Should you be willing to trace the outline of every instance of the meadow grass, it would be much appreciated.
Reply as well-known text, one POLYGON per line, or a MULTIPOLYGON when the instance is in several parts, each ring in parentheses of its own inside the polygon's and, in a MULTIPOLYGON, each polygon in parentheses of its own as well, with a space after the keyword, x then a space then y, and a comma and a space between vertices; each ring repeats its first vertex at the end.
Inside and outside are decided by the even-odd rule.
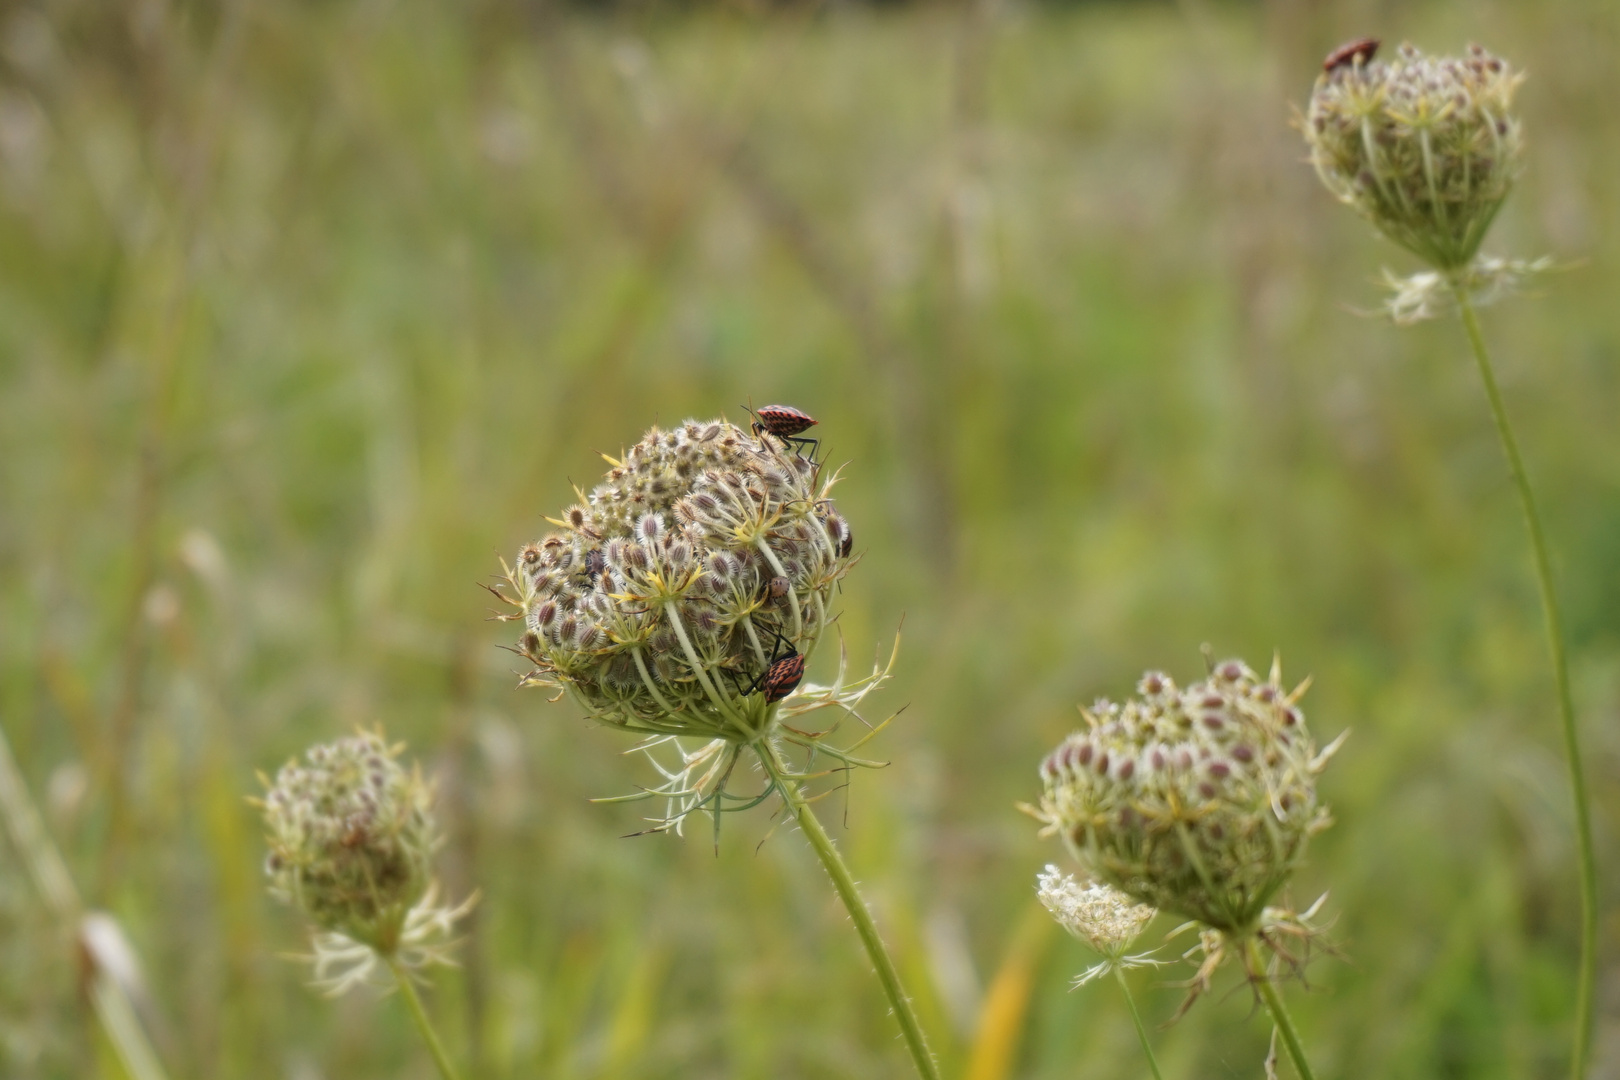
MULTIPOLYGON (((810 853, 779 817, 736 815, 720 845, 642 836, 636 806, 590 806, 651 779, 618 738, 515 686, 518 663, 478 584, 510 553, 649 425, 780 399, 811 411, 830 459, 853 462, 837 495, 865 557, 838 600, 852 657, 873 655, 905 615, 906 644, 884 703, 910 707, 871 750, 894 762, 818 805, 874 909, 947 1077, 1140 1077, 1137 1034, 1116 987, 1066 988, 1085 954, 1031 917, 1033 873, 1054 854, 1012 806, 1037 794, 1040 756, 1080 722, 1072 702, 1125 692, 1145 667, 1282 648, 1293 672, 1314 674, 1309 716, 1323 739, 1355 730, 1321 787, 1339 822, 1315 842, 1292 895, 1302 905, 1328 887, 1345 961, 1313 964, 1311 993, 1285 991, 1318 1077, 1555 1076, 1567 1053, 1578 937, 1572 827, 1521 525, 1475 374, 1444 322, 1399 333, 1349 310, 1376 306, 1375 267, 1415 268, 1321 192, 1286 122, 1329 46, 1362 32, 1445 50, 1477 38, 1522 66, 1530 167, 1489 246, 1589 261, 1483 316, 1542 504, 1562 592, 1601 856, 1620 825, 1619 325, 1613 315, 1620 147, 1615 15, 1597 2, 1345 8, 1091 5, 807 11, 659 10, 594 16, 401 2, 140 9, 115 19, 64 1, 7 11, 0 31, 0 722, 87 903, 115 914, 144 961, 148 1025, 173 1077, 428 1077, 400 1005, 364 994, 322 1001, 282 954, 307 949, 300 920, 264 895, 253 770, 380 720, 439 778, 447 892, 483 892, 455 971, 439 970, 423 996, 453 1054, 478 1077, 901 1077, 909 1067, 864 958, 810 853)), ((119 1075, 79 997, 71 949, 6 846, 0 865, 0 1074, 28 1077, 119 1075)), ((1215 992, 1155 1041, 1164 1077, 1258 1076, 1267 1033, 1231 969, 1215 992)), ((1614 866, 1603 860, 1596 1068, 1616 1068, 1614 866)), ((1140 979, 1136 998, 1151 1029, 1181 998, 1140 979)))

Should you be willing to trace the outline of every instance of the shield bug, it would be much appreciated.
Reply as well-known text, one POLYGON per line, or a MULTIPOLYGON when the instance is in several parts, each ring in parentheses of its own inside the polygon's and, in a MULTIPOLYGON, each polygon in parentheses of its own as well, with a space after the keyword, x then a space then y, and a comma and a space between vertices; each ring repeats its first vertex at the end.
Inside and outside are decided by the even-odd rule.
POLYGON ((818 440, 798 437, 801 433, 818 424, 816 420, 797 408, 785 405, 765 405, 756 410, 748 410, 755 418, 751 428, 757 439, 767 433, 782 441, 784 445, 792 444, 799 448, 810 446, 812 462, 819 444, 818 440))
POLYGON ((1364 37, 1347 42, 1337 47, 1323 61, 1323 72, 1331 73, 1342 67, 1364 66, 1373 59, 1381 43, 1378 38, 1364 37))
POLYGON ((799 684, 804 674, 805 660, 792 644, 786 641, 778 629, 773 647, 772 658, 760 675, 741 688, 742 696, 746 697, 757 691, 763 693, 766 703, 771 704, 779 702, 789 695, 799 684))

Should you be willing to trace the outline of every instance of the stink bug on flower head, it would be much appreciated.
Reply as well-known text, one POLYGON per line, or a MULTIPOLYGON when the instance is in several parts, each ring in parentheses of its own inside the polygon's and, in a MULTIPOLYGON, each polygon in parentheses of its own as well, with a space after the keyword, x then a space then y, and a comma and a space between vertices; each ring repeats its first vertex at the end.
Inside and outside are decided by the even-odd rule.
POLYGON ((756 410, 745 406, 755 418, 751 426, 753 434, 758 438, 767 433, 787 444, 811 447, 811 461, 819 444, 818 440, 798 437, 801 433, 818 424, 816 420, 797 408, 785 405, 765 405, 756 410))
POLYGON ((1364 37, 1347 42, 1334 49, 1324 60, 1323 65, 1324 72, 1330 73, 1342 67, 1364 66, 1373 59, 1381 43, 1378 38, 1364 37))
POLYGON ((786 641, 778 629, 773 646, 772 658, 763 672, 745 686, 740 687, 742 696, 746 697, 757 691, 762 692, 768 704, 774 704, 786 698, 799 684, 804 674, 805 660, 792 644, 786 641), (780 652, 785 645, 786 653, 780 652))

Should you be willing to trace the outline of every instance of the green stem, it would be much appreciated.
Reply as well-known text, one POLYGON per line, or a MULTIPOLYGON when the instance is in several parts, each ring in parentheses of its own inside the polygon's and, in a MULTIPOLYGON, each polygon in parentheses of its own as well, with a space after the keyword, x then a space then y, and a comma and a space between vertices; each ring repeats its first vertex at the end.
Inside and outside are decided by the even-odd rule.
POLYGON ((820 859, 849 914, 864 945, 904 1037, 919 1075, 926 1080, 938 1080, 938 1072, 912 1005, 904 990, 897 971, 879 935, 870 913, 845 862, 803 795, 797 781, 790 776, 776 748, 766 739, 754 744, 763 766, 797 819, 801 829, 820 859))
POLYGON ((1154 1080, 1162 1080, 1162 1075, 1151 1046, 1148 1034, 1129 987, 1123 968, 1115 967, 1114 972, 1127 1002, 1144 1052, 1148 1060, 1154 1080))
MULTIPOLYGON (((22 859, 49 909, 76 942, 82 940, 86 921, 82 902, 63 858, 47 832, 3 731, 0 727, 0 812, 15 849, 22 859)), ((122 983, 101 964, 99 957, 88 952, 83 956, 92 1008, 118 1060, 132 1080, 166 1080, 166 1075, 122 983)))
POLYGON ((444 1080, 459 1080, 459 1077, 433 1027, 408 972, 403 969, 395 959, 389 958, 387 962, 395 977, 401 993, 416 1027, 427 1046, 444 1080))
POLYGON ((1306 1058, 1301 1041, 1279 993, 1268 973, 1257 940, 1251 936, 1244 943, 1245 956, 1251 981, 1256 985, 1280 1033, 1300 1080, 1314 1080, 1314 1075, 1306 1058))
POLYGON ((1460 314, 1474 354, 1525 517, 1531 543, 1554 676, 1577 830, 1581 909, 1581 939, 1576 1002, 1576 1024, 1570 1076, 1575 1080, 1582 1080, 1587 1070, 1591 1039, 1593 993, 1596 967, 1597 893, 1596 861, 1588 796, 1575 717, 1565 645, 1548 547, 1533 492, 1499 389, 1475 310, 1462 283, 1452 282, 1460 314))

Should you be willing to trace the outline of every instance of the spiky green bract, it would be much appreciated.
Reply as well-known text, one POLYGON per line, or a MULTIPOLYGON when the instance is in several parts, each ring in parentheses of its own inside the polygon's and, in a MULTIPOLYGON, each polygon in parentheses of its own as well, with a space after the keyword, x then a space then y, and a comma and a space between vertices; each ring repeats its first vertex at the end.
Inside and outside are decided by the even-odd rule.
POLYGON ((1241 660, 1218 663, 1207 679, 1182 690, 1165 674, 1149 671, 1138 684, 1139 697, 1120 705, 1103 699, 1083 712, 1089 728, 1070 736, 1040 766, 1045 789, 1038 814, 1095 876, 1142 902, 1237 938, 1259 930, 1265 907, 1302 861, 1309 838, 1330 823, 1329 813, 1317 800, 1314 781, 1337 744, 1319 753, 1295 701, 1303 689, 1284 692, 1276 667, 1264 682, 1241 660))
POLYGON ((317 926, 388 957, 398 951, 411 910, 429 894, 432 854, 439 841, 431 806, 431 788, 417 769, 403 769, 397 759, 403 747, 388 745, 380 733, 363 731, 347 738, 309 748, 302 763, 292 761, 282 767, 260 804, 268 831, 267 871, 273 893, 301 908, 317 926))
POLYGON ((771 441, 719 420, 651 430, 621 458, 594 489, 555 521, 562 529, 523 549, 506 575, 526 630, 519 649, 536 666, 525 682, 567 690, 600 723, 645 734, 694 736, 749 744, 769 732, 776 714, 753 681, 770 664, 777 639, 808 655, 826 624, 831 593, 851 564, 849 527, 834 509, 818 466, 771 441))
POLYGON ((1318 76, 1302 126, 1316 171, 1330 192, 1368 218, 1389 237, 1444 273, 1459 271, 1471 261, 1519 172, 1524 149, 1521 127, 1512 110, 1513 97, 1524 76, 1476 44, 1462 57, 1430 57, 1403 43, 1393 60, 1341 65, 1318 76))

